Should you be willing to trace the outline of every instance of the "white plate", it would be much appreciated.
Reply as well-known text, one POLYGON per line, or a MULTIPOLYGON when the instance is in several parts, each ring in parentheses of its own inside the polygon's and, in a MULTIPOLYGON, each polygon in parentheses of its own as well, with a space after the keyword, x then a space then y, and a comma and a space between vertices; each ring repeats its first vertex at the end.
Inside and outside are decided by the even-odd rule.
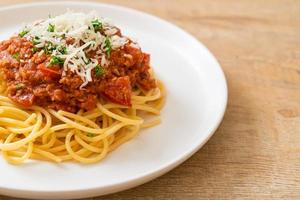
POLYGON ((150 52, 152 65, 157 75, 165 84, 167 88, 167 102, 162 112, 162 124, 156 127, 141 131, 140 135, 109 154, 107 158, 101 162, 91 165, 82 165, 73 163, 57 164, 35 161, 19 166, 8 165, 0 156, 0 194, 29 198, 60 198, 80 198, 106 194, 130 188, 146 182, 167 172, 183 162, 199 149, 211 136, 218 126, 223 116, 227 101, 227 88, 224 75, 217 61, 203 45, 193 37, 177 27, 156 17, 141 12, 126 8, 103 4, 87 3, 53 2, 51 3, 41 3, 13 6, 0 9, 1 24, 0 29, 0 40, 8 38, 11 34, 19 30, 22 24, 47 17, 49 13, 53 15, 64 13, 69 7, 71 10, 88 12, 94 10, 102 16, 110 18, 120 27, 124 34, 137 39, 144 51, 150 52))

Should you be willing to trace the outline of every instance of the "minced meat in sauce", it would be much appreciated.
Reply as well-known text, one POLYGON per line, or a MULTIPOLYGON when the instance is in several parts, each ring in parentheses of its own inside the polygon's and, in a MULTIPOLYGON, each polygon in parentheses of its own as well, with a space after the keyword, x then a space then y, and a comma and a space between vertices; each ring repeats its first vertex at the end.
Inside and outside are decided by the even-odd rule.
POLYGON ((64 110, 76 113, 79 109, 90 110, 96 107, 97 99, 104 98, 115 103, 127 106, 131 106, 131 98, 132 88, 138 85, 145 90, 150 90, 156 86, 155 81, 150 75, 149 70, 149 54, 144 53, 129 42, 122 47, 112 51, 109 58, 110 62, 108 66, 104 66, 100 69, 95 68, 92 72, 93 81, 88 83, 84 88, 79 88, 83 82, 78 75, 68 70, 63 76, 63 70, 61 64, 54 64, 49 66, 50 56, 41 51, 35 52, 32 42, 18 36, 16 36, 0 43, 0 70, 7 85, 7 89, 8 97, 17 103, 27 107, 35 105, 51 108, 57 110, 64 110))

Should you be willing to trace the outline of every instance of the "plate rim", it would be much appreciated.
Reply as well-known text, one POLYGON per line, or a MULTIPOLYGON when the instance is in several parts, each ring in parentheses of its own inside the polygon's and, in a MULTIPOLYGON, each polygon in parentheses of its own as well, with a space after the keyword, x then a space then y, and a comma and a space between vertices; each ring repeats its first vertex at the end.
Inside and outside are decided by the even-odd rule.
POLYGON ((152 180, 170 171, 188 159, 202 147, 213 135, 223 120, 226 110, 228 102, 228 87, 225 74, 220 64, 217 59, 213 54, 203 43, 190 33, 184 30, 180 27, 166 20, 146 12, 135 9, 122 5, 120 5, 88 1, 87 2, 77 1, 68 1, 65 0, 61 1, 53 1, 25 3, 9 5, 0 7, 0 12, 7 11, 13 11, 14 9, 18 9, 42 6, 51 5, 57 5, 57 4, 69 6, 76 5, 83 5, 81 6, 90 5, 101 6, 114 9, 124 10, 128 12, 132 12, 139 15, 143 15, 146 17, 164 24, 172 28, 172 29, 180 32, 191 39, 206 52, 215 63, 217 64, 220 77, 223 84, 224 99, 220 102, 222 109, 218 114, 217 119, 214 123, 214 126, 208 130, 204 140, 197 142, 197 146, 193 146, 188 150, 180 155, 156 169, 135 176, 127 180, 120 181, 116 183, 110 184, 104 186, 85 188, 77 190, 67 189, 49 191, 47 190, 33 190, 21 188, 9 188, 0 186, 0 193, 14 193, 18 196, 26 194, 25 196, 33 198, 45 198, 55 198, 58 196, 61 198, 69 198, 70 194, 65 197, 61 197, 60 195, 68 193, 72 193, 71 196, 79 196, 75 198, 89 197, 96 195, 104 195, 117 192, 137 186, 152 180), (84 193, 83 196, 79 194, 84 193), (36 193, 34 194, 28 194, 30 193, 36 193))

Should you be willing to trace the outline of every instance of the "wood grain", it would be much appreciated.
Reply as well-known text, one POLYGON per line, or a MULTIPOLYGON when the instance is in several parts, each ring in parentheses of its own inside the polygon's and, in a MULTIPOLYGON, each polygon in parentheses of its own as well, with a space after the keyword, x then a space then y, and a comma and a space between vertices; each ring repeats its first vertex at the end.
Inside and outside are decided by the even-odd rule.
MULTIPOLYGON (((229 99, 228 108, 224 119, 218 130, 205 146, 187 161, 183 164, 167 174, 147 184, 122 192, 102 197, 92 198, 99 200, 144 199, 148 200, 157 199, 191 200, 198 199, 259 199, 263 200, 274 199, 300 199, 300 1, 287 0, 283 1, 279 0, 227 0, 221 1, 199 0, 166 0, 162 1, 158 0, 106 0, 105 2, 127 6, 156 15, 178 25, 198 38, 211 50, 221 63, 227 77, 229 89, 229 99)), ((0 6, 29 1, 1 0, 0 6)), ((0 200, 10 200, 14 198, 0 196, 0 200)))

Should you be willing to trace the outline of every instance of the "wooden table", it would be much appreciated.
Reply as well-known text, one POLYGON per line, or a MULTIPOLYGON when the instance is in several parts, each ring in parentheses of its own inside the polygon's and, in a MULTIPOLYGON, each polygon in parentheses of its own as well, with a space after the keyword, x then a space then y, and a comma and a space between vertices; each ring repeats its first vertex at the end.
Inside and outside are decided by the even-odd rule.
MULTIPOLYGON (((221 63, 227 77, 229 89, 229 101, 224 120, 215 134, 203 148, 183 164, 167 174, 151 182, 127 191, 93 199, 105 200, 134 199, 176 199, 180 200, 209 199, 300 199, 300 1, 286 0, 226 0, 222 1, 200 0, 180 0, 176 1, 168 0, 161 1, 157 0, 105 0, 108 2, 138 9, 160 17, 178 25, 198 38, 211 50, 221 63)), ((22 0, 1 0, 0 6, 23 2, 22 0)), ((13 198, 0 196, 0 200, 8 200, 13 198)))

